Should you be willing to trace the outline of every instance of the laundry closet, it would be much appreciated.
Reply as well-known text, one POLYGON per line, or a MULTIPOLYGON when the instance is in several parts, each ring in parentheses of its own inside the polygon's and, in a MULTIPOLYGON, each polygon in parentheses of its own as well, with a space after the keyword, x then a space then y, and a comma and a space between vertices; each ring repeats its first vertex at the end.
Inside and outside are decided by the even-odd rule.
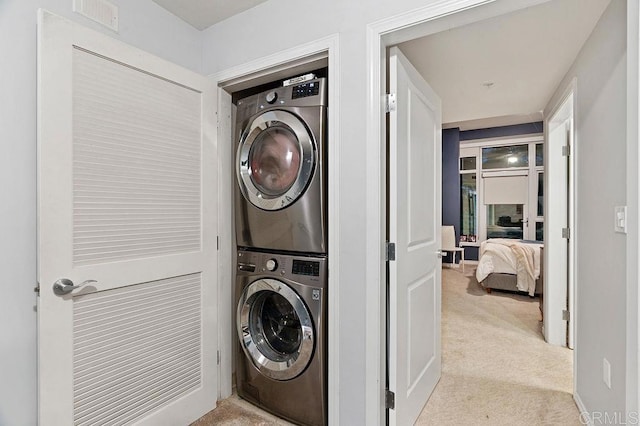
POLYGON ((238 395, 264 409, 291 421, 307 425, 322 425, 327 423, 327 314, 328 275, 327 164, 327 69, 321 69, 311 72, 236 92, 232 96, 235 107, 233 192, 236 254, 234 300, 232 312, 237 334, 234 347, 235 383, 238 395))

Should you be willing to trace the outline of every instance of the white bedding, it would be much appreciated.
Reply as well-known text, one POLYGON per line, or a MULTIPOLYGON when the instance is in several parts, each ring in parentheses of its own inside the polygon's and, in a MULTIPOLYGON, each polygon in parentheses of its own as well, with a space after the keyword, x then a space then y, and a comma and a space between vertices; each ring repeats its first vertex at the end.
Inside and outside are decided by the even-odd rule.
POLYGON ((476 271, 476 277, 479 282, 483 281, 490 273, 502 273, 513 274, 517 276, 517 286, 518 290, 526 292, 533 297, 535 290, 535 281, 539 278, 540 272, 540 248, 544 245, 540 243, 532 243, 509 239, 489 239, 481 243, 479 253, 479 262, 476 271))

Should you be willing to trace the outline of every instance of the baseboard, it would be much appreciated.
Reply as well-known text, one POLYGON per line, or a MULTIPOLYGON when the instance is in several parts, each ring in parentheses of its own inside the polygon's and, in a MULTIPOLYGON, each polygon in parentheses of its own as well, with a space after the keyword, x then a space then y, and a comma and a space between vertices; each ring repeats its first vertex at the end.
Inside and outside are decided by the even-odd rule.
POLYGON ((580 423, 586 425, 591 426, 595 426, 587 410, 578 393, 574 391, 573 396, 574 401, 576 404, 580 414, 580 423))

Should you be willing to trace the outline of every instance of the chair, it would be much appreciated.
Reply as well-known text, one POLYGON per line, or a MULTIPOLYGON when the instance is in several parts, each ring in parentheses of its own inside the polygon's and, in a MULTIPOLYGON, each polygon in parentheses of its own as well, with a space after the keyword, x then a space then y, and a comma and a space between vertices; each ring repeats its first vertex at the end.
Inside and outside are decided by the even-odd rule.
POLYGON ((455 264, 455 256, 456 252, 459 252, 461 256, 461 261, 462 271, 464 274, 464 248, 458 247, 456 243, 455 233, 454 226, 448 225, 442 225, 442 252, 447 252, 452 253, 452 265, 455 264))

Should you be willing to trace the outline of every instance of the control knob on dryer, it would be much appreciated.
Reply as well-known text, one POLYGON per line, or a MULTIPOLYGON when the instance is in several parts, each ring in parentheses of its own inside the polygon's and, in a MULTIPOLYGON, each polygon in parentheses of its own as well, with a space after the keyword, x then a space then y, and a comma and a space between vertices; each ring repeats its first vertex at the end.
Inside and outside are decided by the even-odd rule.
POLYGON ((277 261, 274 259, 269 259, 268 261, 267 259, 266 266, 267 270, 271 271, 275 271, 277 269, 278 265, 277 261))
POLYGON ((272 104, 277 100, 278 96, 276 92, 274 91, 270 92, 266 95, 266 102, 270 104, 272 104))

